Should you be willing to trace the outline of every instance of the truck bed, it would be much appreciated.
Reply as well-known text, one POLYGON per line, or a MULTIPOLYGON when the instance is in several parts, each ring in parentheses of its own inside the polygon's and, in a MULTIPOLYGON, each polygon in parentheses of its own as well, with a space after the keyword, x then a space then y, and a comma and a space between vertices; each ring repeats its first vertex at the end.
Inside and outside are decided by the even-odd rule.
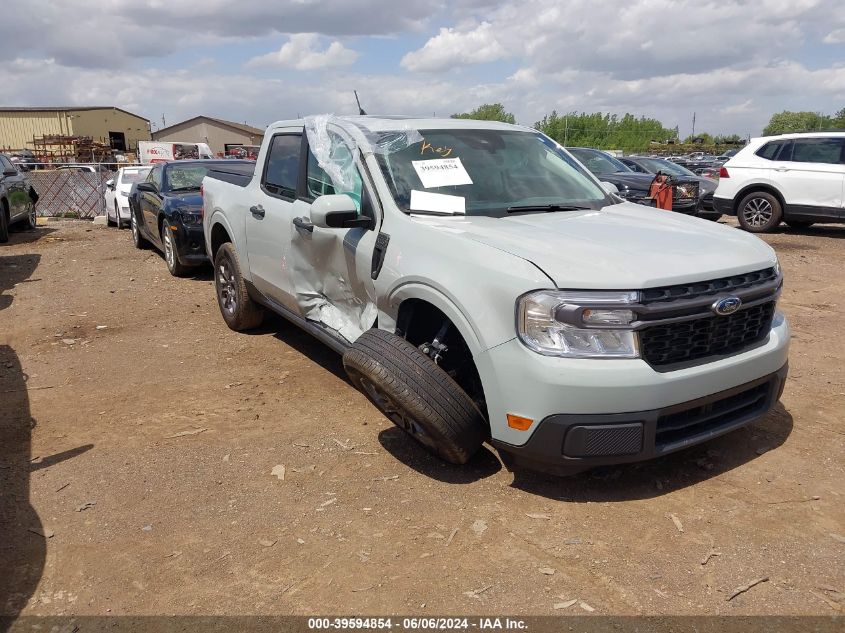
POLYGON ((243 161, 233 161, 224 167, 210 168, 205 177, 207 179, 214 179, 219 180, 242 187, 245 187, 251 180, 256 168, 256 162, 245 160, 243 161))

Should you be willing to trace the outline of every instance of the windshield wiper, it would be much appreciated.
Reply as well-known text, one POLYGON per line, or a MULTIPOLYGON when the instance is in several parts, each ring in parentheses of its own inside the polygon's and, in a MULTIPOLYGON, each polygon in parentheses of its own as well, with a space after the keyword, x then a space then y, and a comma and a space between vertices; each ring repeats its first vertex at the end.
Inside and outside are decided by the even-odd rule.
POLYGON ((168 191, 171 192, 193 191, 197 191, 201 188, 198 186, 185 186, 187 187, 183 187, 173 188, 168 191))
POLYGON ((548 204, 543 205, 515 205, 506 208, 507 212, 536 211, 563 211, 586 210, 593 210, 589 207, 574 205, 548 204))

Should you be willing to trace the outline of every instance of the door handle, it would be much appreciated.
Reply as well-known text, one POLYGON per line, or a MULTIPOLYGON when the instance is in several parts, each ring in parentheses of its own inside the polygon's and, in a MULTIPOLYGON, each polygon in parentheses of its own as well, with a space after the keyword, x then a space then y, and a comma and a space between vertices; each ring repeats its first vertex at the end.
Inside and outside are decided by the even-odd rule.
POLYGON ((298 228, 306 231, 312 233, 314 229, 314 224, 307 219, 302 217, 295 217, 293 220, 293 224, 298 228))
POLYGON ((254 216, 261 218, 265 218, 265 210, 262 205, 258 204, 260 205, 250 206, 250 213, 254 216))
POLYGON ((789 168, 785 167, 779 167, 775 168, 775 171, 780 172, 785 172, 789 171, 789 168))

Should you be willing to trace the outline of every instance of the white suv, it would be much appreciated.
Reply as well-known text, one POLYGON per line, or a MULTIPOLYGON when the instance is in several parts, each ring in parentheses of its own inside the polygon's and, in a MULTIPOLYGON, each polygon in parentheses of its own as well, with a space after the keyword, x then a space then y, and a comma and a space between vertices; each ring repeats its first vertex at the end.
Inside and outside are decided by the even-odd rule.
POLYGON ((834 223, 845 222, 845 132, 800 133, 752 139, 748 145, 726 163, 721 169, 719 185, 714 195, 714 207, 725 214, 736 215, 743 229, 757 233, 772 231, 782 221, 795 228, 806 227, 818 222, 834 223))

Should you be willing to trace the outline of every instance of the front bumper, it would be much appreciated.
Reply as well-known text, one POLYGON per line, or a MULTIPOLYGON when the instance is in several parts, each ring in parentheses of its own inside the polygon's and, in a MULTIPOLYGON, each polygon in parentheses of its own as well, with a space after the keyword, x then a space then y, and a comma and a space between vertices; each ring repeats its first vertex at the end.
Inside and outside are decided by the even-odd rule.
POLYGON ((182 224, 178 224, 178 229, 172 232, 176 253, 180 263, 187 266, 197 266, 206 264, 210 261, 206 253, 205 242, 202 224, 194 224, 188 225, 182 224))
POLYGON ((789 365, 784 365, 780 370, 751 382, 708 396, 669 407, 628 413, 588 415, 556 414, 543 419, 525 446, 518 447, 494 440, 493 445, 506 454, 506 463, 559 475, 571 475, 596 466, 642 461, 662 456, 709 440, 744 426, 765 415, 777 402, 783 392, 789 365))
MULTIPOLYGON (((520 454, 521 461, 529 461, 538 448, 534 436, 553 418, 567 428, 588 423, 627 424, 633 420, 642 421, 643 412, 661 412, 732 390, 780 372, 787 365, 790 332, 786 320, 781 313, 776 313, 767 337, 742 352, 700 360, 669 370, 657 370, 641 359, 570 359, 538 355, 514 339, 476 356, 475 361, 483 384, 494 445, 513 455, 520 454), (526 432, 507 426, 508 413, 536 421, 526 432)), ((664 453, 650 452, 644 438, 641 451, 627 455, 568 457, 562 452, 563 442, 557 442, 553 464, 548 464, 548 451, 537 452, 537 459, 548 466, 581 470, 597 465, 645 459, 664 453)), ((705 441, 706 436, 692 442, 705 441)))

